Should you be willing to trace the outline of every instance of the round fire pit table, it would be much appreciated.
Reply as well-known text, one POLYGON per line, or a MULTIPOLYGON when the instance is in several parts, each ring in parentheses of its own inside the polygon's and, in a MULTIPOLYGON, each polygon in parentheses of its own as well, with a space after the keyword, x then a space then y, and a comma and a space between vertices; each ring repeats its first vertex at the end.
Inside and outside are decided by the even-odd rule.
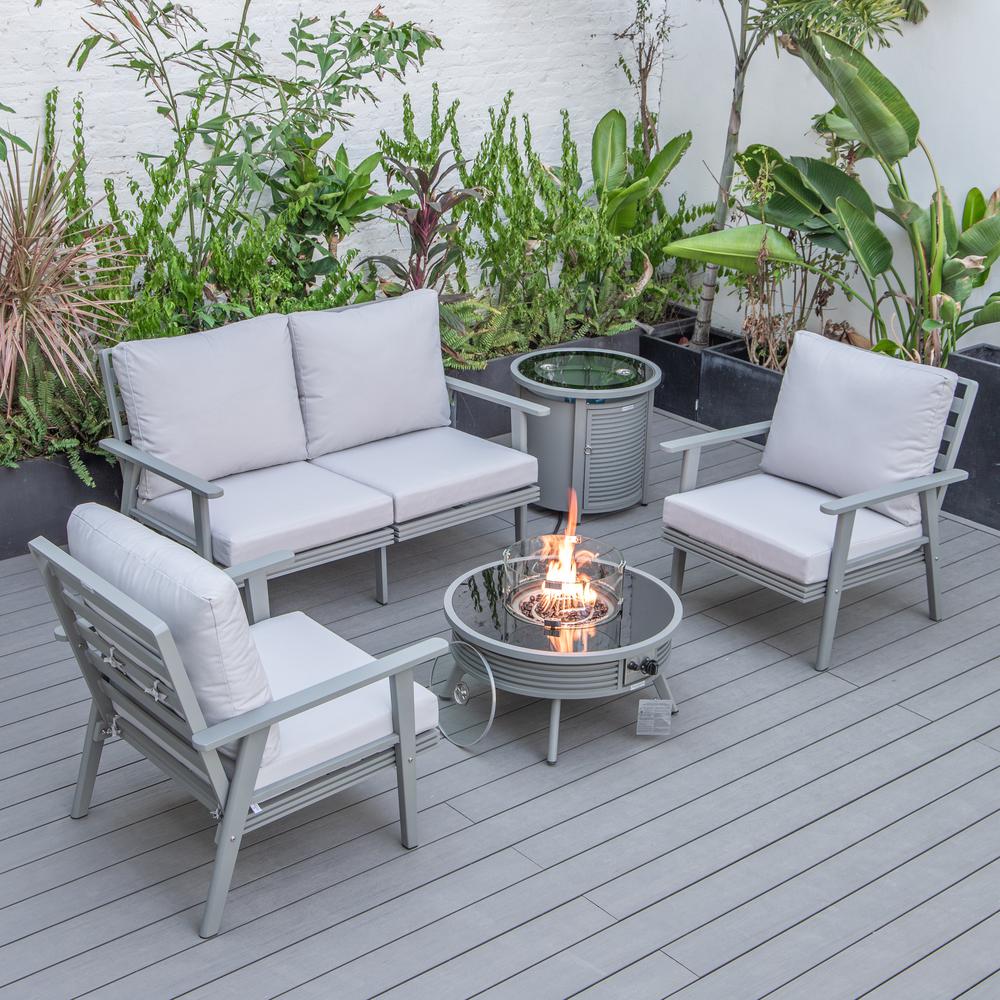
POLYGON ((506 558, 463 574, 449 586, 444 599, 444 613, 454 635, 453 664, 436 688, 440 697, 464 704, 470 691, 499 690, 551 701, 547 761, 556 764, 561 700, 609 697, 653 686, 661 699, 673 700, 664 672, 670 653, 671 635, 681 620, 681 602, 675 593, 659 579, 624 564, 614 582, 616 596, 600 600, 601 620, 565 627, 533 616, 534 595, 524 589, 523 580, 512 581, 510 560, 506 558))
POLYGON ((512 362, 511 372, 523 398, 548 406, 551 414, 544 418, 528 417, 527 446, 539 463, 540 506, 557 511, 567 511, 569 489, 576 490, 582 514, 615 511, 646 501, 646 472, 649 422, 653 405, 653 394, 661 379, 661 371, 655 364, 634 355, 587 348, 565 348, 532 352, 512 362))

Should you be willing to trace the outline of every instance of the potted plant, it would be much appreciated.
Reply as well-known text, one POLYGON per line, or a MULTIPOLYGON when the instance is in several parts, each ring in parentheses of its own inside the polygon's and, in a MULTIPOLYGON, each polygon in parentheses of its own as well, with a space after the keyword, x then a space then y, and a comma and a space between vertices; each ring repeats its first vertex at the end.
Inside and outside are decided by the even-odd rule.
POLYGON ((38 143, 26 179, 22 173, 18 147, 12 147, 0 187, 0 406, 3 410, 0 455, 0 507, 4 512, 0 544, 0 559, 23 553, 28 539, 42 530, 55 540, 64 537, 66 519, 73 506, 87 498, 115 504, 121 488, 117 469, 91 452, 107 421, 95 387, 94 352, 100 337, 120 326, 122 299, 118 297, 129 262, 107 227, 90 225, 84 215, 68 208, 74 170, 59 171, 54 151, 38 143))

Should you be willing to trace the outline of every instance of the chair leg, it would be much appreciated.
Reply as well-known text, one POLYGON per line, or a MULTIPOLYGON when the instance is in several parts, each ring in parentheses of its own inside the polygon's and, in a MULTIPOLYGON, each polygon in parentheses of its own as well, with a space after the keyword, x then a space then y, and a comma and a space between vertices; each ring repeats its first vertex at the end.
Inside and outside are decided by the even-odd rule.
POLYGON ((924 547, 924 556, 928 598, 929 617, 935 621, 940 621, 943 617, 940 583, 938 572, 939 566, 939 532, 936 494, 922 493, 920 497, 923 531, 928 540, 924 547))
POLYGON ((838 516, 830 562, 815 669, 819 671, 826 671, 830 665, 834 639, 841 600, 846 567, 855 517, 855 512, 851 511, 838 516))
POLYGON ((73 819, 81 819, 88 814, 95 782, 103 750, 104 739, 98 737, 98 728, 103 722, 96 706, 92 701, 85 737, 73 802, 70 814, 73 819))
POLYGON ((266 729, 250 735, 242 741, 217 834, 216 854, 209 889, 199 933, 202 938, 209 938, 218 933, 244 832, 255 784, 268 734, 266 729))
POLYGON ((416 755, 413 671, 406 671, 390 677, 390 687, 393 723, 393 727, 399 738, 395 751, 395 755, 400 822, 401 843, 408 850, 419 846, 416 771, 416 755))
POLYGON ((828 669, 831 661, 833 644, 841 599, 840 589, 829 585, 825 599, 815 670, 824 671, 828 669))
POLYGON ((376 599, 379 604, 384 605, 389 604, 389 595, 388 572, 387 558, 388 546, 383 546, 375 551, 376 565, 376 599))
POLYGON ((515 518, 515 540, 519 542, 523 540, 527 535, 528 508, 526 504, 515 508, 514 514, 515 518))
POLYGON ((683 583, 686 564, 687 552, 679 548, 674 547, 673 553, 671 575, 671 589, 680 596, 683 589, 683 583))

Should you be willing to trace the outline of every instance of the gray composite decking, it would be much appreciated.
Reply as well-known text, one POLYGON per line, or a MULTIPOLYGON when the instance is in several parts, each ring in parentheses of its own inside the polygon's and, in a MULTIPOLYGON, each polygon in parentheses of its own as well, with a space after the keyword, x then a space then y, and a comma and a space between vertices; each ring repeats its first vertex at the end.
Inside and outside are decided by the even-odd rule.
MULTIPOLYGON (((202 942, 196 932, 214 848, 207 812, 120 741, 106 748, 89 818, 67 818, 87 707, 85 688, 64 646, 52 641, 53 616, 27 556, 0 565, 0 998, 104 996, 499 998, 629 998, 856 997, 870 992, 880 998, 1000 997, 1000 537, 945 519, 942 556, 947 618, 933 625, 926 616, 923 574, 919 568, 846 594, 830 673, 811 669, 820 605, 799 606, 706 563, 690 559, 684 612, 668 673, 681 710, 666 741, 635 737, 636 698, 564 704, 559 764, 545 765, 547 705, 504 695, 491 735, 471 753, 443 743, 421 759, 421 848, 407 853, 399 845, 394 789, 386 776, 250 836, 241 854, 220 937, 202 942)), ((383 608, 373 601, 370 555, 307 571, 273 584, 273 613, 301 609, 374 654, 443 631, 442 593, 454 575, 496 553, 513 535, 507 518, 493 517, 399 545, 390 552, 394 602, 383 608)), ((585 531, 617 545, 634 565, 667 577, 670 560, 656 504, 587 521, 585 531)), ((753 469, 758 453, 738 443, 705 453, 702 482, 732 477, 753 469)), ((656 499, 675 489, 680 463, 654 450, 656 499)), ((690 434, 690 427, 658 413, 653 441, 690 434)), ((552 530, 555 516, 535 510, 536 530, 552 530)))

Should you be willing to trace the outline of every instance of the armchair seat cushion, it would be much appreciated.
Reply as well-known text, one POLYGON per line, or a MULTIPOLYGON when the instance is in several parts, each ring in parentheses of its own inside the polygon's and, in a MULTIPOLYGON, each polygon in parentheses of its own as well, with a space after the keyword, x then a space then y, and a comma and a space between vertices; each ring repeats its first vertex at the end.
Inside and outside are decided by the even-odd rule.
MULTIPOLYGON (((823 582, 827 577, 837 518, 820 511, 820 505, 834 497, 830 494, 800 483, 761 473, 668 496, 664 502, 663 519, 666 526, 711 544, 767 570, 804 585, 823 582)), ((908 526, 870 509, 858 510, 848 558, 859 558, 899 543, 921 538, 921 525, 908 526)))
MULTIPOLYGON (((261 788, 310 769, 320 768, 330 760, 393 732, 389 680, 383 680, 281 721, 281 747, 277 755, 260 769, 256 787, 261 788)), ((295 612, 257 623, 250 627, 275 699, 292 694, 372 661, 373 657, 325 628, 301 612, 295 612)), ((437 698, 420 685, 414 684, 415 729, 418 734, 436 727, 438 720, 437 698)))
MULTIPOLYGON (((280 550, 299 552, 390 526, 394 512, 390 496, 307 462, 298 462, 239 474, 216 480, 225 495, 209 501, 214 561, 230 566, 280 550)), ((186 491, 172 493, 141 504, 140 509, 191 535, 195 529, 191 497, 186 491)))
POLYGON ((314 460, 314 465, 357 481, 392 496, 395 522, 399 523, 537 483, 537 462, 534 456, 446 427, 409 433, 326 455, 314 460))

